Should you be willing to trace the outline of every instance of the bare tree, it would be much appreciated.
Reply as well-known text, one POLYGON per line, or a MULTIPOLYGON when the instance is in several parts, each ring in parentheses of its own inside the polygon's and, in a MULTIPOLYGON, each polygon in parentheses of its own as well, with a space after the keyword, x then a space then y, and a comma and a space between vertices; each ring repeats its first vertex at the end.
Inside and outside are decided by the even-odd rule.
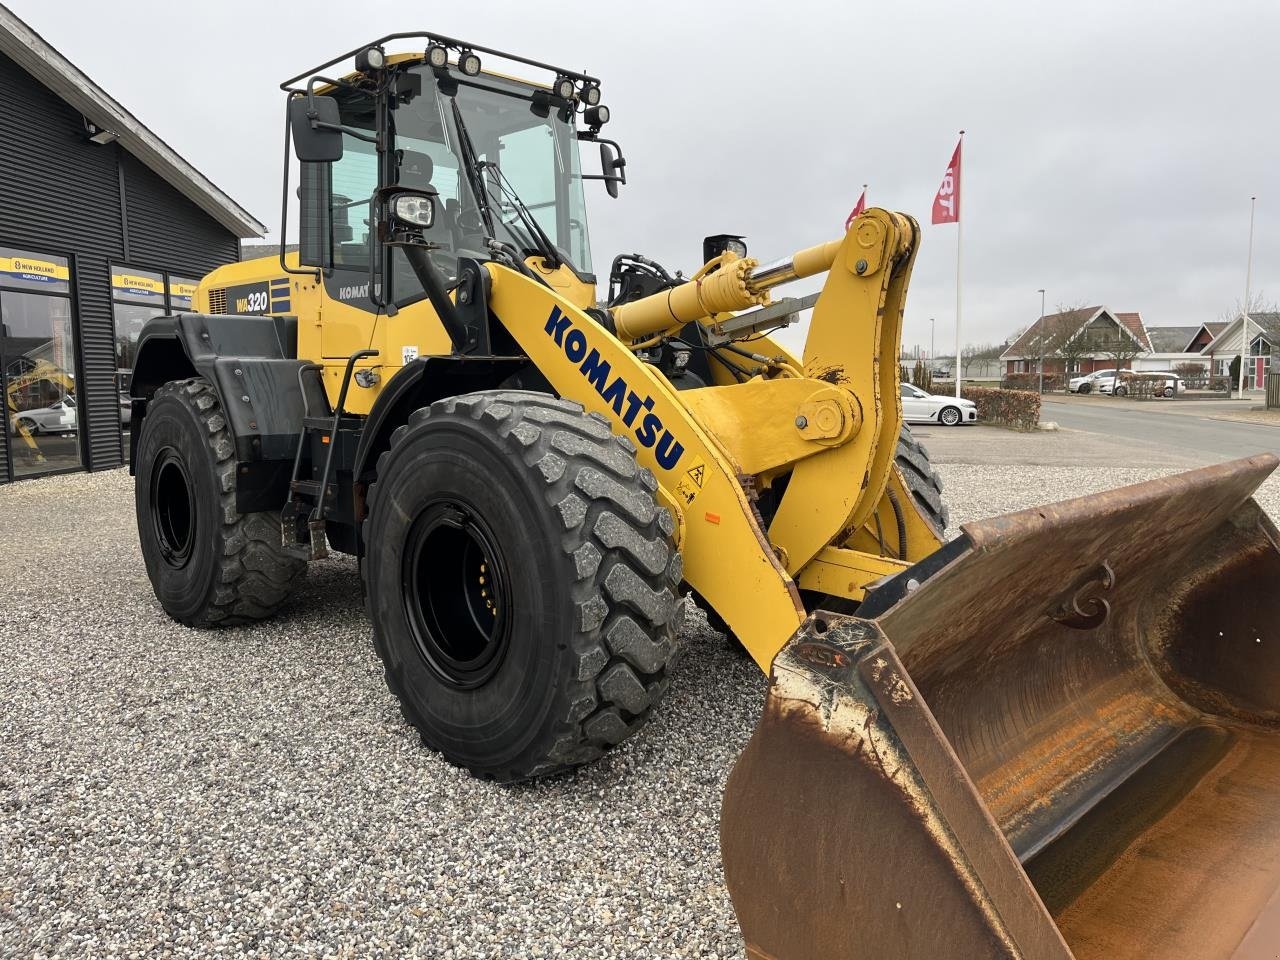
POLYGON ((1112 392, 1114 397, 1120 388, 1120 373, 1133 358, 1145 352, 1144 348, 1128 330, 1117 324, 1116 328, 1110 337, 1100 342, 1100 352, 1104 353, 1114 364, 1116 368, 1116 376, 1112 392))
MULTIPOLYGON (((1280 312, 1280 305, 1275 300, 1269 299, 1263 291, 1259 290, 1250 294, 1248 314, 1280 312)), ((1237 298, 1233 307, 1220 313, 1218 318, 1220 322, 1230 323, 1246 312, 1243 298, 1237 298)))
POLYGON ((1006 345, 980 344, 966 344, 961 351, 961 363, 963 375, 968 375, 974 363, 994 360, 998 360, 1006 348, 1006 345))
POLYGON ((1052 345, 1053 355, 1063 360, 1064 383, 1069 381, 1071 374, 1077 369, 1084 358, 1094 352, 1086 337, 1080 335, 1081 329, 1088 318, 1089 305, 1082 302, 1074 304, 1057 304, 1055 316, 1061 318, 1052 345))

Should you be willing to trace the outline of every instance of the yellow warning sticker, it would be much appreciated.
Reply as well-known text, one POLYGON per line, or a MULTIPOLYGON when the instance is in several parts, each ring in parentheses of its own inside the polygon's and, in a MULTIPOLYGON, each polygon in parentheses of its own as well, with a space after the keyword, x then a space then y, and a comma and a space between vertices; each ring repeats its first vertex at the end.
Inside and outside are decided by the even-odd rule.
POLYGON ((701 491, 705 479, 706 463, 698 459, 695 464, 686 471, 676 486, 677 492, 686 505, 692 503, 701 491))

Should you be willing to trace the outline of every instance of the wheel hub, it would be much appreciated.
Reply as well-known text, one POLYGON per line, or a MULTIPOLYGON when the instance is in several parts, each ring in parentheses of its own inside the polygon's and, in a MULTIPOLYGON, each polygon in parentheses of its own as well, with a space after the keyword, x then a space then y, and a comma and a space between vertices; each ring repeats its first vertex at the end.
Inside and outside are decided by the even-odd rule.
POLYGON ((195 539, 197 515, 194 509, 190 482, 185 465, 175 450, 166 448, 158 459, 158 463, 152 474, 150 490, 150 504, 154 533, 163 558, 170 566, 181 569, 190 559, 195 539))
POLYGON ((429 504, 413 523, 408 536, 402 562, 402 594, 408 623, 421 657, 444 682, 461 690, 484 685, 498 670, 508 648, 511 626, 509 578, 504 558, 486 524, 467 503, 444 498, 429 504))

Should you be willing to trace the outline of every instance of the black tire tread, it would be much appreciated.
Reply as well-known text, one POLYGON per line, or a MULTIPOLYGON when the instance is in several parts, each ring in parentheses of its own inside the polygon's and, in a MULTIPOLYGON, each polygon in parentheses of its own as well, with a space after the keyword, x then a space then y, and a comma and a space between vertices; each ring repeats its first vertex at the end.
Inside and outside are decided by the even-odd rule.
MULTIPOLYGON (((548 775, 593 761, 642 727, 669 685, 668 676, 678 657, 677 635, 684 608, 677 591, 682 579, 682 557, 673 545, 674 519, 656 502, 656 477, 636 462, 634 444, 613 433, 606 417, 586 413, 579 404, 537 392, 487 391, 448 398, 416 411, 392 434, 390 448, 379 457, 376 476, 384 477, 394 450, 413 429, 442 414, 461 415, 486 423, 512 455, 519 458, 544 485, 546 502, 558 515, 564 528, 560 545, 577 604, 577 628, 566 641, 576 653, 577 670, 560 677, 559 718, 530 753, 537 758, 527 768, 497 771, 470 768, 478 776, 508 781, 548 775)), ((375 630, 375 645, 384 664, 386 680, 407 722, 424 734, 390 650, 375 630)), ((377 509, 379 482, 369 485, 367 518, 377 509)), ((366 564, 362 566, 366 599, 374 594, 366 564)), ((468 763, 445 752, 445 759, 464 767, 468 763)))
POLYGON ((235 508, 235 447, 216 392, 208 381, 200 377, 166 383, 158 389, 151 403, 170 395, 189 410, 206 431, 204 438, 211 456, 220 503, 222 554, 219 559, 218 584, 208 602, 186 625, 197 627, 233 627, 259 622, 273 616, 306 575, 307 561, 283 552, 279 517, 269 513, 239 514, 235 508))
POLYGON ((949 521, 949 510, 944 501, 942 480, 934 469, 925 446, 913 436, 908 426, 903 423, 896 450, 895 462, 909 491, 939 536, 943 537, 949 521))

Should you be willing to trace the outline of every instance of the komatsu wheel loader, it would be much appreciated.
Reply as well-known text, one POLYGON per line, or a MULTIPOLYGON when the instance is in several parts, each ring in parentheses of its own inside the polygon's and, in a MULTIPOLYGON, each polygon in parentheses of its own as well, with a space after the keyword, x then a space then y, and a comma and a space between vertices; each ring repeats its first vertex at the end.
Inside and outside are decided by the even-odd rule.
POLYGON ((131 456, 142 557, 164 610, 189 626, 241 625, 273 614, 313 560, 331 549, 357 556, 377 651, 406 718, 446 759, 503 782, 537 777, 590 761, 642 725, 668 684, 685 595, 695 598, 772 676, 762 721, 727 783, 721 824, 725 874, 750 958, 1274 958, 1280 939, 1280 557, 1276 529, 1250 497, 1277 462, 1265 455, 966 526, 946 544, 939 492, 924 453, 902 430, 897 362, 907 283, 921 238, 907 215, 869 209, 842 236, 762 265, 731 235, 707 238, 702 267, 687 280, 636 254, 614 262, 606 304, 596 303, 583 186, 598 179, 614 197, 627 175, 595 77, 427 32, 387 36, 288 80, 282 224, 296 196, 297 252, 218 268, 199 285, 195 312, 153 320, 141 334, 132 382, 131 456), (813 303, 804 354, 794 357, 768 335, 813 303), (772 299, 785 282, 825 274, 816 299, 772 299), (499 58, 541 78, 521 81, 482 69, 481 56, 499 58), (601 173, 581 171, 582 142, 600 147, 601 173), (296 195, 288 182, 291 153, 300 166, 296 195))

